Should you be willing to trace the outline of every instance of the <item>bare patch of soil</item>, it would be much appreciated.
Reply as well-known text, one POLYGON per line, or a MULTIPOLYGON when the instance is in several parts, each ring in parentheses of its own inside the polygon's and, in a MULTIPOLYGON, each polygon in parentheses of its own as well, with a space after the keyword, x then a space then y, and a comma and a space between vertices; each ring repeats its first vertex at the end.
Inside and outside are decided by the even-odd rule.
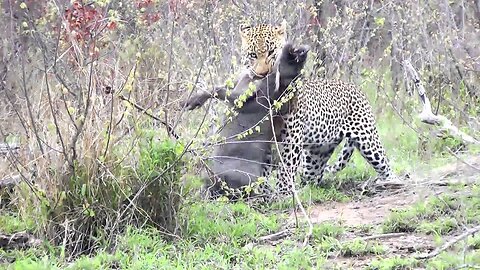
POLYGON ((404 193, 393 195, 384 194, 379 196, 371 197, 364 200, 343 203, 339 202, 331 202, 323 204, 315 205, 310 208, 310 218, 313 223, 321 223, 327 221, 337 221, 347 226, 351 226, 351 227, 370 224, 371 225, 375 225, 381 223, 392 208, 400 208, 403 206, 410 205, 420 197, 422 197, 418 194, 404 192, 404 193))
MULTIPOLYGON (((382 191, 370 197, 361 197, 357 200, 348 202, 331 202, 307 206, 310 219, 313 224, 319 224, 325 222, 338 222, 349 229, 339 240, 343 242, 368 236, 360 227, 368 226, 374 229, 370 235, 378 233, 378 227, 390 213, 392 209, 402 209, 433 196, 452 192, 448 186, 459 184, 470 185, 474 183, 480 183, 480 161, 480 156, 473 156, 454 162, 431 171, 420 173, 406 180, 405 185, 401 190, 382 191)), ((386 253, 381 257, 398 256, 404 256, 428 252, 434 249, 433 237, 426 235, 412 233, 395 236, 375 239, 368 239, 367 241, 375 241, 383 245, 386 253)), ((363 269, 378 256, 372 255, 357 257, 336 257, 331 260, 332 265, 337 269, 363 269)), ((293 211, 290 218, 295 219, 293 211)))
MULTIPOLYGON (((327 221, 339 221, 343 224, 350 227, 365 225, 376 225, 382 222, 392 209, 400 209, 411 205, 428 197, 446 192, 448 185, 462 183, 468 184, 473 182, 465 180, 471 180, 480 183, 480 171, 476 171, 475 166, 480 167, 480 156, 478 157, 470 157, 465 160, 470 166, 461 161, 454 162, 429 172, 430 177, 420 176, 413 177, 405 180, 405 187, 400 190, 386 191, 359 200, 342 203, 343 202, 331 202, 313 205, 308 209, 312 223, 321 223, 327 221)), ((294 217, 293 211, 291 216, 294 217)))

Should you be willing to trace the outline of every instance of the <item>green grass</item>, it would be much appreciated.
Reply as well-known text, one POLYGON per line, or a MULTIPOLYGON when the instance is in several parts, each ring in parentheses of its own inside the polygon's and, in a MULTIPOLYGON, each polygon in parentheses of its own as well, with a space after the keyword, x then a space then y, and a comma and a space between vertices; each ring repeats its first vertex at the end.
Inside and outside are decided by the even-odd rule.
POLYGON ((471 187, 472 194, 466 195, 443 195, 436 197, 431 197, 425 201, 419 202, 414 205, 402 210, 393 210, 389 217, 385 221, 382 226, 383 232, 415 232, 432 233, 438 235, 445 235, 455 230, 462 224, 475 224, 480 222, 480 186, 471 187))
POLYGON ((359 239, 354 239, 346 242, 342 242, 337 239, 333 237, 324 237, 321 242, 316 242, 314 246, 318 246, 319 250, 324 253, 331 255, 346 257, 355 257, 369 255, 379 255, 385 253, 385 248, 380 244, 376 242, 370 242, 359 239))
POLYGON ((241 202, 233 203, 220 202, 196 202, 184 209, 185 221, 185 226, 184 235, 198 243, 226 243, 237 247, 259 236, 270 234, 278 230, 280 225, 279 220, 280 216, 275 214, 265 215, 258 212, 245 203, 241 202))
POLYGON ((39 257, 26 253, 22 256, 17 256, 15 261, 8 269, 107 269, 113 267, 121 269, 262 269, 266 268, 273 269, 311 269, 319 267, 325 262, 325 256, 312 246, 304 248, 298 247, 297 243, 288 241, 278 246, 235 247, 228 243, 204 243, 199 246, 197 241, 190 239, 180 239, 173 243, 167 243, 163 240, 160 233, 154 229, 141 230, 130 228, 119 240, 116 250, 112 253, 101 251, 92 257, 84 256, 77 258, 72 264, 62 261, 52 254, 39 257))
MULTIPOLYGON (((317 187, 308 185, 297 191, 300 199, 304 205, 309 205, 335 201, 336 202, 347 202, 350 200, 350 196, 336 187, 332 185, 325 187, 317 187)), ((291 196, 290 196, 274 202, 272 205, 268 206, 268 209, 273 210, 277 210, 292 209, 294 205, 296 205, 291 196)))
POLYGON ((315 224, 313 225, 313 229, 312 236, 314 241, 319 242, 323 241, 325 238, 330 237, 337 238, 343 234, 345 230, 346 229, 338 224, 330 222, 324 222, 320 224, 315 224))
POLYGON ((0 216, 0 231, 4 233, 10 234, 21 231, 34 231, 36 227, 35 220, 31 218, 27 218, 23 216, 19 216, 19 214, 11 212, 9 213, 5 210, 1 210, 4 211, 0 216))
POLYGON ((469 238, 468 240, 468 244, 469 248, 473 249, 480 250, 480 234, 478 234, 474 236, 469 238))
POLYGON ((382 245, 375 242, 369 242, 357 239, 352 240, 341 245, 340 252, 342 256, 347 257, 353 257, 367 255, 371 254, 375 255, 379 255, 385 253, 385 249, 382 245))
POLYGON ((458 248, 453 252, 445 252, 439 255, 426 263, 426 269, 433 270, 461 269, 477 269, 480 265, 480 250, 469 251, 463 252, 462 248, 458 248), (465 266, 465 267, 459 269, 459 266, 465 266), (469 267, 466 265, 471 265, 469 267))
POLYGON ((414 267, 418 266, 419 262, 416 260, 412 258, 405 258, 396 256, 391 258, 386 258, 376 259, 371 262, 368 268, 370 270, 405 270, 414 269, 414 267))
MULTIPOLYGON (((106 269, 111 268, 132 269, 320 269, 335 262, 335 258, 376 257, 369 264, 368 269, 413 269, 420 266, 429 269, 450 269, 466 263, 478 266, 480 241, 478 236, 467 238, 465 261, 458 254, 463 250, 460 244, 449 252, 427 261, 418 261, 409 257, 388 256, 387 249, 378 242, 358 239, 343 242, 342 237, 350 229, 336 222, 325 222, 314 225, 311 243, 304 248, 300 247, 305 231, 305 224, 293 235, 275 245, 261 244, 253 244, 258 237, 279 231, 285 222, 286 216, 271 208, 262 208, 260 212, 245 202, 229 203, 218 201, 211 202, 190 200, 179 212, 182 220, 182 236, 170 242, 166 241, 161 232, 152 228, 140 229, 130 228, 118 239, 114 250, 109 250, 105 247, 92 256, 83 256, 70 261, 63 257, 60 248, 44 245, 35 249, 20 251, 0 251, 0 259, 17 261, 9 265, 3 264, 10 269, 106 269)), ((414 232, 438 235, 438 246, 446 240, 442 235, 451 234, 461 226, 480 223, 480 187, 473 186, 465 193, 465 186, 453 186, 450 194, 430 198, 401 210, 393 211, 380 228, 385 232, 414 232)), ((349 200, 348 196, 333 187, 325 188, 306 187, 300 193, 302 200, 313 202, 340 201, 349 200)), ((23 223, 19 217, 13 214, 0 216, 0 228, 7 228, 11 231, 27 229, 31 229, 33 223, 23 223)), ((354 229, 363 232, 371 232, 377 229, 371 225, 354 229)))

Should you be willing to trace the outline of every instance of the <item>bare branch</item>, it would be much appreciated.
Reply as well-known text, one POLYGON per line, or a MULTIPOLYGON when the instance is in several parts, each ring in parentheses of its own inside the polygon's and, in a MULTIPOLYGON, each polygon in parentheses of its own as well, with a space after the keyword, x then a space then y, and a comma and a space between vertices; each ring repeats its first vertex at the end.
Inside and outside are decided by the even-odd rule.
POLYGON ((419 259, 429 259, 434 257, 445 251, 455 244, 469 236, 476 233, 480 231, 480 225, 479 225, 473 228, 469 229, 468 229, 463 233, 455 237, 440 247, 436 249, 432 252, 427 254, 417 256, 416 258, 419 259))
POLYGON ((380 239, 394 238, 404 236, 408 234, 406 233, 388 233, 384 234, 379 234, 367 236, 359 238, 357 238, 364 241, 380 239))
MULTIPOLYGON (((170 86, 172 74, 173 54, 173 42, 175 31, 175 23, 176 25, 175 18, 175 12, 174 10, 172 17, 172 21, 171 32, 170 41, 169 56, 168 71, 167 78, 166 93, 164 101, 164 109, 165 123, 168 123, 168 110, 166 109, 166 105, 168 104, 170 93, 170 86)), ((169 132, 167 133, 172 135, 174 135, 169 132)))
POLYGON ((148 116, 162 124, 166 127, 167 131, 167 133, 172 135, 175 139, 179 139, 180 137, 175 131, 173 127, 165 121, 154 115, 148 112, 147 109, 146 109, 134 102, 130 100, 124 96, 120 94, 119 97, 122 100, 127 102, 142 113, 143 113, 148 116))
POLYGON ((474 138, 467 134, 461 131, 455 126, 454 126, 450 120, 445 117, 441 115, 434 115, 432 111, 430 101, 426 93, 426 90, 421 82, 420 77, 418 73, 414 68, 412 64, 408 60, 404 60, 403 65, 413 81, 418 92, 419 97, 423 105, 423 110, 418 116, 422 122, 427 124, 439 126, 444 129, 449 131, 452 135, 458 138, 467 143, 474 144, 480 144, 480 142, 474 138))

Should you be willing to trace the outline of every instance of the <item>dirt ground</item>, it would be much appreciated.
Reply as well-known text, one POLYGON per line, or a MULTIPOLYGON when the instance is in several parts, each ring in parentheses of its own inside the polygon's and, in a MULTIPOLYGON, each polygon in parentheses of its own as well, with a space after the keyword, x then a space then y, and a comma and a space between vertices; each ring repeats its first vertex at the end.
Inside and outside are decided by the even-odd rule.
MULTIPOLYGON (((480 183, 480 156, 477 156, 455 161, 445 166, 413 175, 406 181, 405 186, 400 189, 389 191, 383 191, 372 196, 348 202, 332 202, 319 204, 308 207, 311 223, 316 224, 328 221, 338 222, 349 229, 343 235, 340 241, 347 241, 355 238, 368 239, 375 234, 373 241, 377 241, 387 248, 384 256, 393 255, 406 255, 416 253, 427 253, 432 251, 435 247, 432 236, 422 234, 410 233, 393 234, 388 237, 379 237, 375 229, 384 221, 393 209, 401 209, 432 196, 452 192, 448 186, 454 184, 465 184, 480 183), (360 228, 371 225, 373 232, 367 234, 360 228)), ((339 269, 361 269, 377 256, 374 255, 360 257, 348 258, 338 257, 333 259, 332 264, 339 269)), ((455 232, 451 235, 446 237, 447 240, 459 233, 455 232)), ((293 211, 290 217, 294 218, 293 211)))

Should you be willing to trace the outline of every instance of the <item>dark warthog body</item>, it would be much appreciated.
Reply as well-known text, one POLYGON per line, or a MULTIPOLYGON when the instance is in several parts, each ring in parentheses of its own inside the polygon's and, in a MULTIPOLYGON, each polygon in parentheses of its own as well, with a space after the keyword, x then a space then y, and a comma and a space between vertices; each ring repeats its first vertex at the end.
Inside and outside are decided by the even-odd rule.
MULTIPOLYGON (((256 90, 253 95, 245 101, 241 108, 236 108, 238 115, 226 123, 220 132, 221 136, 226 138, 225 142, 215 146, 212 157, 212 170, 215 175, 216 179, 212 179, 213 184, 208 188, 211 195, 225 194, 222 182, 229 188, 236 189, 246 186, 256 181, 258 177, 263 176, 264 172, 271 162, 271 145, 275 130, 280 130, 283 125, 281 115, 274 116, 273 123, 270 116, 271 104, 280 97, 291 82, 299 75, 305 63, 308 50, 307 46, 294 47, 290 44, 286 44, 275 66, 274 71, 262 79, 255 82, 256 90), (251 129, 254 133, 238 138, 238 135, 251 129), (278 86, 276 81, 278 71, 279 75, 278 86)), ((214 91, 219 99, 226 99, 233 105, 234 100, 246 90, 251 79, 246 76, 239 79, 232 94, 227 96, 225 87, 216 88, 214 91)), ((190 110, 203 105, 213 95, 202 93, 193 96, 185 103, 185 107, 190 110)))

